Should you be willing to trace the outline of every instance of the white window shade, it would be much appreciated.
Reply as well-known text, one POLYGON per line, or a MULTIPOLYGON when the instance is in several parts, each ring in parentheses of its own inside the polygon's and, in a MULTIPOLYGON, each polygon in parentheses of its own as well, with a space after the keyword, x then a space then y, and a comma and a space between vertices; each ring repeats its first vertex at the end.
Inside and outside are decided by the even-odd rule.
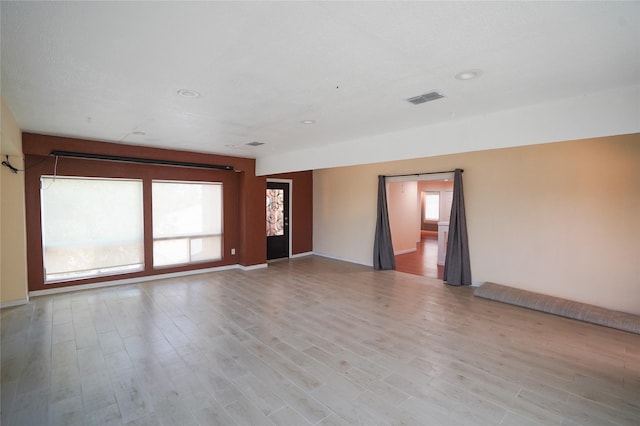
POLYGON ((142 180, 57 177, 43 176, 41 180, 41 195, 43 251, 45 274, 45 282, 49 282, 144 270, 143 221, 142 180))
POLYGON ((218 260, 222 258, 222 184, 218 183, 162 181, 152 181, 152 207, 154 249, 154 267, 159 267, 190 263, 218 260))

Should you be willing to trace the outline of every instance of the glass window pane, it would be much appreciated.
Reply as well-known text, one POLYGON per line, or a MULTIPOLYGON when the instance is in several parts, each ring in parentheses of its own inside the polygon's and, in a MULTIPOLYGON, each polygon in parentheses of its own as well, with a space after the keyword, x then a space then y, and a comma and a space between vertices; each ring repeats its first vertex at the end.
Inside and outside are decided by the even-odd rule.
POLYGON ((425 220, 439 220, 440 203, 439 202, 439 192, 427 192, 425 199, 425 220))
POLYGON ((279 236, 284 235, 284 189, 266 189, 266 236, 279 236))
POLYGON ((221 236, 211 236, 213 237, 197 238, 191 239, 191 261, 194 262, 212 260, 217 260, 221 259, 221 236))
POLYGON ((76 178, 42 176, 41 181, 41 200, 43 251, 46 282, 142 270, 144 266, 142 184, 140 180, 76 178))
POLYGON ((175 239, 154 241, 153 246, 153 250, 154 266, 164 266, 189 263, 189 238, 183 238, 181 239, 175 239))

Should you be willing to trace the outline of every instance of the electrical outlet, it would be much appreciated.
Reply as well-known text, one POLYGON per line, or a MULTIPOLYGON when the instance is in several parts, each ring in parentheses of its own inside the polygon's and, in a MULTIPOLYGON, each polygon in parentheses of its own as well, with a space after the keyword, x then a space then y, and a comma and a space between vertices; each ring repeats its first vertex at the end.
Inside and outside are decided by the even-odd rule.
POLYGON ((236 254, 236 250, 237 249, 233 248, 231 250, 231 255, 235 255, 236 254))

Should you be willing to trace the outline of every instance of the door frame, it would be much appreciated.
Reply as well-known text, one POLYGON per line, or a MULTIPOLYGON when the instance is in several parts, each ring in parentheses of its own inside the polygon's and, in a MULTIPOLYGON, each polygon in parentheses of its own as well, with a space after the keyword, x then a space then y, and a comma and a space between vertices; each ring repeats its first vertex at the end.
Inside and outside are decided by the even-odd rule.
POLYGON ((288 248, 289 252, 288 254, 288 258, 292 258, 292 246, 293 224, 292 204, 293 194, 293 179, 267 178, 265 182, 281 183, 285 183, 289 185, 289 193, 288 206, 286 206, 288 210, 288 225, 289 223, 288 248))
MULTIPOLYGON (((388 184, 392 182, 410 182, 433 181, 448 179, 453 181, 455 176, 455 172, 439 172, 441 173, 436 173, 408 175, 392 176, 386 178, 386 188, 388 191, 388 184)), ((422 206, 420 190, 416 194, 418 198, 420 222, 418 224, 418 228, 421 229, 421 223, 423 219, 421 212, 422 206)), ((439 252, 443 248, 445 243, 443 239, 438 238, 438 246, 439 252)), ((443 268, 443 264, 436 262, 436 266, 439 270, 437 275, 440 275, 440 268, 443 268)), ((438 278, 436 277, 430 276, 433 278, 438 278)), ((392 225, 390 222, 390 228, 392 225)), ((448 233, 448 226, 447 231, 448 233)))

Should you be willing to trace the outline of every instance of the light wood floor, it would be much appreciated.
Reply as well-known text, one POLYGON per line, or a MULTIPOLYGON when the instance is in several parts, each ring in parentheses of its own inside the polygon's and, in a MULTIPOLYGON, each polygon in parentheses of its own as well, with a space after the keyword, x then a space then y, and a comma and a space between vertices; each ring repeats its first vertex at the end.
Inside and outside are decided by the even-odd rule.
POLYGON ((306 425, 387 424, 444 425, 640 425, 640 336, 472 297, 471 288, 450 288, 437 280, 391 271, 375 272, 366 267, 315 257, 272 263, 267 269, 244 272, 235 270, 146 283, 36 298, 29 305, 2 310, 2 425, 78 425, 83 424, 174 425, 306 425))

